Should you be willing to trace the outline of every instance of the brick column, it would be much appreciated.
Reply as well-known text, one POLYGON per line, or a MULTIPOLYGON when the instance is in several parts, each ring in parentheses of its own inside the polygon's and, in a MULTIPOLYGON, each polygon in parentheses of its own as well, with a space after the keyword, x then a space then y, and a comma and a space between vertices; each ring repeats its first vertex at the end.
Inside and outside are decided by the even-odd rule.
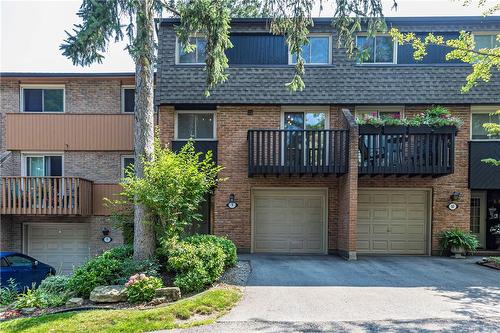
POLYGON ((348 109, 342 109, 342 116, 340 121, 343 128, 349 129, 349 153, 348 172, 339 178, 338 197, 339 214, 338 225, 338 254, 348 260, 356 260, 357 238, 357 207, 358 185, 358 129, 353 116, 348 109))

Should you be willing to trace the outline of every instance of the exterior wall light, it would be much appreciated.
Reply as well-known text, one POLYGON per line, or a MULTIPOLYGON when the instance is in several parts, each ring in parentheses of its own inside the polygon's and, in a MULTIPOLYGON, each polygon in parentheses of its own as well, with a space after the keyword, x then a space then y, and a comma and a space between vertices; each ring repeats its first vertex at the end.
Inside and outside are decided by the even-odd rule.
POLYGON ((461 195, 461 193, 459 192, 454 191, 450 196, 450 199, 453 201, 458 201, 461 195))
POLYGON ((105 228, 102 230, 103 238, 102 236, 102 241, 105 243, 109 243, 113 240, 112 239, 109 235, 110 233, 109 229, 105 228))
POLYGON ((232 192, 229 196, 229 201, 226 206, 231 209, 233 209, 237 207, 238 205, 235 200, 235 196, 232 192))

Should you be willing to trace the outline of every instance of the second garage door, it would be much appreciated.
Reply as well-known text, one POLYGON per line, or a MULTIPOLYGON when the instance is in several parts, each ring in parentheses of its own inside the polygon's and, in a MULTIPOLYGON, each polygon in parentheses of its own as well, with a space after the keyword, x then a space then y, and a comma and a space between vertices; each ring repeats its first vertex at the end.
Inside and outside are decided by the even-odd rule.
POLYGON ((428 215, 428 192, 424 190, 406 190, 392 189, 376 190, 360 189, 358 193, 357 249, 359 253, 412 254, 427 254, 428 215))
POLYGON ((27 230, 28 244, 28 249, 27 254, 43 262, 52 266, 56 269, 57 274, 68 274, 72 273, 73 269, 85 263, 89 256, 89 223, 55 223, 53 224, 29 224, 27 230))
POLYGON ((303 190, 288 189, 284 190, 253 190, 253 252, 292 253, 325 253, 326 195, 326 190, 303 190))

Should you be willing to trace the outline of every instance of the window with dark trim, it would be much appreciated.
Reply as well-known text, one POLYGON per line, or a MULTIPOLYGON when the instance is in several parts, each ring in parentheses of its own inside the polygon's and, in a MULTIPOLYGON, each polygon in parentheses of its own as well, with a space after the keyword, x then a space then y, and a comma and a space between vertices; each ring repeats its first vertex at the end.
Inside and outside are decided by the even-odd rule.
POLYGON ((126 113, 133 113, 135 108, 135 89, 133 88, 122 88, 122 92, 123 96, 122 98, 123 104, 123 109, 122 111, 126 113))

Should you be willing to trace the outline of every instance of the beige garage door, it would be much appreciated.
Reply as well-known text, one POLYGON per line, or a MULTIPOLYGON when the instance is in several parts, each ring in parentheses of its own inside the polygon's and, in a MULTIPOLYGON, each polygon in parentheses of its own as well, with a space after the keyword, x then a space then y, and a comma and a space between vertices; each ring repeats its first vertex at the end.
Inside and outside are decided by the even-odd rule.
POLYGON ((326 216, 325 212, 326 190, 300 190, 288 189, 286 190, 254 190, 253 195, 253 252, 296 253, 325 253, 325 226, 326 216))
POLYGON ((428 192, 424 190, 366 190, 361 189, 358 193, 357 249, 359 253, 413 254, 427 254, 428 197, 428 192))
POLYGON ((84 263, 89 258, 89 224, 85 223, 77 223, 73 224, 67 223, 57 223, 53 224, 30 224, 27 228, 27 238, 28 254, 36 259, 53 266, 56 270, 57 274, 70 274, 74 268, 84 263))

